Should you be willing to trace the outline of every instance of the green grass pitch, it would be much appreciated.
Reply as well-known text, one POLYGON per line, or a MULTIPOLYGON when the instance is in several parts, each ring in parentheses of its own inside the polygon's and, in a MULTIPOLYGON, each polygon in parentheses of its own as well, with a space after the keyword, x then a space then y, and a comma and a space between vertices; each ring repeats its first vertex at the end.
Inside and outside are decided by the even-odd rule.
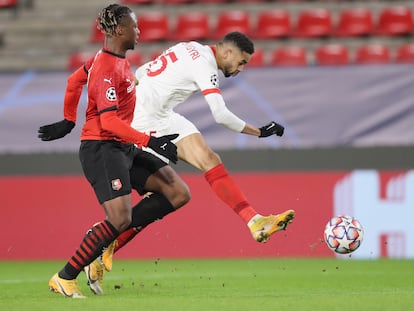
POLYGON ((414 260, 406 260, 291 259, 284 259, 168 260, 164 259, 127 261, 123 260, 115 261, 113 271, 106 274, 104 282, 105 295, 101 296, 94 296, 87 287, 84 272, 78 278, 80 286, 87 299, 68 299, 48 291, 48 279, 63 266, 64 262, 59 261, 0 261, 0 310, 60 310, 83 310, 87 311, 100 310, 207 310, 211 311, 226 310, 290 310, 319 310, 376 310, 414 310, 414 260))

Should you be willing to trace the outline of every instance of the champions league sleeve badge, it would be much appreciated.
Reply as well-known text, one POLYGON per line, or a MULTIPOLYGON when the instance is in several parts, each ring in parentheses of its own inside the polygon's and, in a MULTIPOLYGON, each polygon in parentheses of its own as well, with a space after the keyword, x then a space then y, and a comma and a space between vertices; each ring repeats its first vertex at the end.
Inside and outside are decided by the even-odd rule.
POLYGON ((116 91, 114 87, 109 87, 106 91, 106 98, 110 101, 115 101, 117 100, 116 91))
POLYGON ((219 82, 217 74, 212 74, 210 78, 210 80, 212 84, 215 88, 219 88, 219 82))

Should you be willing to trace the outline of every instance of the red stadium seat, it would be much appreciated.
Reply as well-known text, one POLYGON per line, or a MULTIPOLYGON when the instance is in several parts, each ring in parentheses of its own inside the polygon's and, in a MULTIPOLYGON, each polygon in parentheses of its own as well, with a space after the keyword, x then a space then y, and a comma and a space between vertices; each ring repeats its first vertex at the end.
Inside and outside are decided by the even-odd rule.
POLYGON ((391 62, 389 48, 382 44, 367 44, 369 45, 364 45, 360 47, 356 50, 355 58, 355 62, 359 64, 382 64, 391 62))
MULTIPOLYGON (((20 6, 17 0, 0 0, 0 11, 10 10, 12 12, 12 16, 15 18, 17 18, 20 6)), ((3 29, 1 29, 0 32, 0 46, 2 45, 3 41, 3 29)))
POLYGON ((128 51, 126 55, 126 57, 130 63, 131 66, 135 66, 137 67, 141 65, 142 65, 142 55, 139 51, 135 50, 131 51, 128 51))
POLYGON ((229 0, 197 0, 197 3, 201 3, 201 4, 205 3, 210 4, 214 4, 227 3, 231 1, 229 0))
POLYGON ((147 42, 162 41, 167 40, 169 35, 169 23, 167 14, 162 12, 146 12, 138 16, 138 27, 140 31, 139 41, 143 42, 147 42))
POLYGON ((187 4, 193 2, 193 0, 160 0, 161 3, 169 5, 174 5, 187 4))
POLYGON ((330 11, 321 8, 319 9, 309 9, 302 11, 298 14, 298 18, 296 27, 295 32, 295 36, 305 38, 314 38, 332 36, 333 29, 330 11))
POLYGON ((96 53, 96 51, 92 52, 78 52, 72 53, 69 57, 68 62, 66 68, 69 71, 73 71, 84 65, 84 63, 94 56, 96 53))
POLYGON ((374 31, 374 25, 372 13, 369 9, 360 7, 358 7, 345 9, 339 13, 339 21, 336 30, 335 35, 338 36, 350 36, 348 37, 371 35, 374 31))
POLYGON ((229 32, 238 31, 246 34, 250 34, 250 21, 249 14, 244 11, 226 11, 219 14, 217 20, 216 26, 212 35, 212 39, 220 39, 229 32))
POLYGON ((412 34, 414 29, 413 18, 411 9, 409 7, 399 6, 393 7, 387 7, 383 9, 379 14, 379 18, 377 30, 377 33, 381 35, 394 36, 412 34))
POLYGON ((0 9, 7 8, 13 8, 17 7, 18 3, 18 1, 16 0, 0 0, 0 9))
POLYGON ((410 44, 406 44, 399 46, 396 50, 395 61, 399 63, 414 63, 414 44, 412 43, 410 44))
POLYGON ((247 3, 259 3, 268 1, 266 0, 237 0, 237 3, 242 3, 240 4, 247 3))
POLYGON ((267 11, 263 11, 258 14, 256 27, 252 33, 252 38, 263 39, 270 39, 281 38, 290 36, 291 32, 291 24, 290 17, 288 12, 284 10, 269 10, 267 11))
POLYGON ((201 12, 189 12, 178 15, 176 22, 176 26, 170 37, 171 40, 176 41, 204 40, 209 38, 210 34, 209 21, 209 17, 207 13, 201 12))
POLYGON ((298 46, 289 46, 287 47, 280 48, 273 50, 271 58, 271 66, 307 66, 307 55, 305 48, 298 46))
POLYGON ((263 49, 255 48, 255 52, 252 55, 249 62, 247 64, 248 67, 260 67, 265 65, 265 54, 263 49))
POLYGON ((155 3, 158 0, 122 0, 121 3, 128 5, 142 5, 155 3))
POLYGON ((316 49, 315 54, 315 59, 318 65, 345 65, 349 63, 349 52, 346 46, 339 44, 330 44, 324 45, 316 49))
POLYGON ((98 22, 97 24, 97 20, 96 20, 93 22, 92 29, 89 41, 91 43, 96 43, 103 44, 105 37, 105 35, 101 30, 97 28, 98 22))
POLYGON ((161 50, 156 50, 152 52, 146 60, 145 62, 152 61, 154 60, 161 55, 163 51, 161 50))

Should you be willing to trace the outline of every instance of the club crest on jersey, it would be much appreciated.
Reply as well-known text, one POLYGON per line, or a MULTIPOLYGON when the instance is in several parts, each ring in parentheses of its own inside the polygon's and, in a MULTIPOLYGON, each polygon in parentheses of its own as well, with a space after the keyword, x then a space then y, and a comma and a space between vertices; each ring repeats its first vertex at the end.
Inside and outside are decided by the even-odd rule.
POLYGON ((106 90, 106 98, 110 101, 115 101, 117 100, 116 91, 114 87, 111 87, 106 90))
POLYGON ((122 188, 122 184, 120 180, 121 179, 115 179, 111 181, 112 189, 116 191, 118 191, 122 188))
POLYGON ((217 74, 213 74, 212 76, 211 74, 210 80, 213 86, 217 88, 219 87, 219 82, 217 74))

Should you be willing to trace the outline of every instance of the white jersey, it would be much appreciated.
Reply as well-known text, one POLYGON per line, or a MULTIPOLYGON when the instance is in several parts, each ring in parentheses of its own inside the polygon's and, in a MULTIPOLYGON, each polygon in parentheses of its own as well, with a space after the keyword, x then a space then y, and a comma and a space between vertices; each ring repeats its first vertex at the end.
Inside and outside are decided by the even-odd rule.
POLYGON ((241 132, 246 123, 240 119, 227 109, 219 88, 218 73, 214 47, 200 44, 192 41, 179 43, 165 51, 156 59, 138 68, 135 75, 139 82, 136 91, 136 103, 132 127, 144 132, 156 132, 157 136, 175 133, 180 133, 178 140, 190 134, 198 131, 191 122, 174 112, 173 108, 184 101, 194 93, 201 91, 210 107, 215 121, 234 131, 241 132), (178 119, 182 120, 180 124, 175 123, 178 119))

